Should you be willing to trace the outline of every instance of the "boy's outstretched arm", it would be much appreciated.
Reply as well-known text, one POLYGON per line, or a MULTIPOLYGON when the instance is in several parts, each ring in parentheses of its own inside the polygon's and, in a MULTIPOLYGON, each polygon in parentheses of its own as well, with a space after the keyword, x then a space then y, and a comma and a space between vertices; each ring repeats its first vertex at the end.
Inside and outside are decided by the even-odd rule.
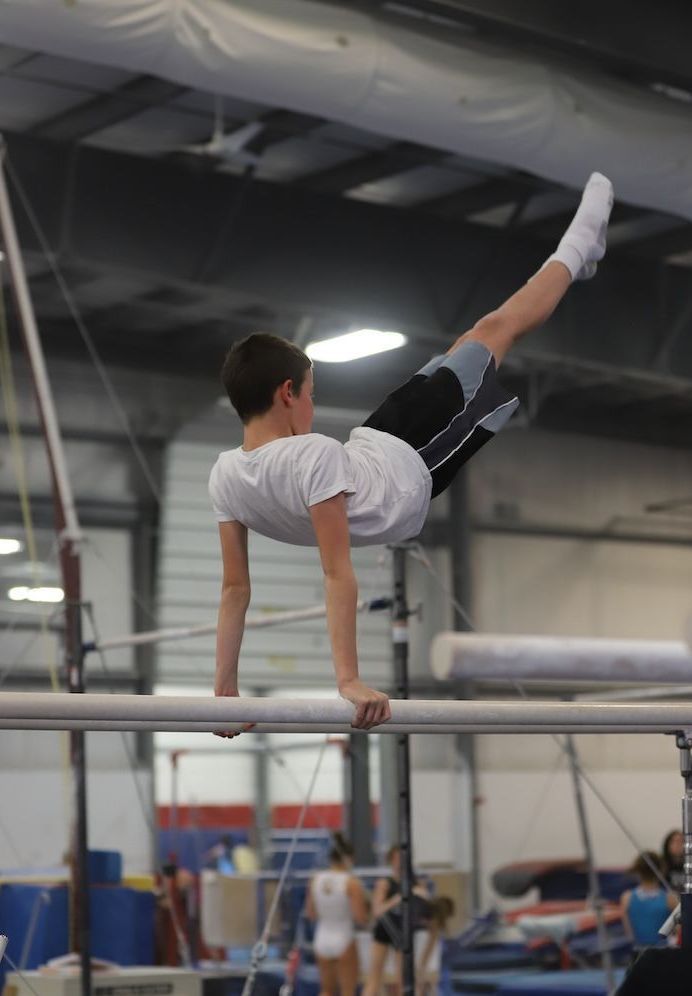
POLYGON ((249 605, 251 592, 248 561, 247 528, 238 522, 219 522, 219 528, 223 565, 223 575, 221 596, 218 617, 216 657, 215 696, 238 696, 238 660, 243 635, 246 612, 249 605))
POLYGON ((388 720, 391 715, 388 698, 385 694, 368 687, 359 679, 356 632, 358 583, 351 562, 350 539, 344 494, 340 494, 310 507, 310 514, 318 543, 325 581, 326 610, 336 678, 340 695, 356 706, 356 713, 352 725, 357 728, 368 729, 388 720))

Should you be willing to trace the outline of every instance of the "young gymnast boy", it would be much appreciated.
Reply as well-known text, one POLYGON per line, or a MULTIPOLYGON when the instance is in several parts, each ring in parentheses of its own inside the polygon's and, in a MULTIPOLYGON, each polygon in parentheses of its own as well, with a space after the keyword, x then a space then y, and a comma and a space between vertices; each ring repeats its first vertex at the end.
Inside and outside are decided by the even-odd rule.
POLYGON ((218 623, 215 695, 238 696, 238 660, 250 594, 247 538, 249 529, 283 542, 319 547, 325 587, 327 620, 338 692, 356 707, 352 726, 366 730, 391 718, 387 695, 366 686, 359 677, 356 637, 357 584, 351 561, 351 546, 398 542, 415 537, 423 526, 431 498, 445 490, 460 467, 507 422, 519 403, 496 382, 496 368, 516 340, 548 319, 574 280, 592 278, 605 251, 607 225, 613 201, 612 185, 606 177, 594 172, 587 183, 578 210, 555 252, 521 290, 459 337, 446 354, 434 358, 389 397, 361 427, 354 429, 347 444, 313 432, 313 373, 310 359, 292 343, 268 334, 254 334, 230 348, 222 370, 222 380, 244 427, 243 446, 220 454, 212 470, 208 487, 219 527, 223 564, 223 576, 218 623))

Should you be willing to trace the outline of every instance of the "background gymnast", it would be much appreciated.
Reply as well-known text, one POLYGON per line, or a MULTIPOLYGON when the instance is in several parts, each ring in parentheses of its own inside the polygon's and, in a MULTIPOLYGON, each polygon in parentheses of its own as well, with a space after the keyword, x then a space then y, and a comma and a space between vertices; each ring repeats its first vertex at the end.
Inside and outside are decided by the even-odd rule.
POLYGON ((660 928, 680 901, 676 894, 663 888, 653 869, 663 872, 661 858, 653 850, 640 853, 630 869, 639 879, 638 886, 623 893, 620 900, 623 924, 626 932, 632 941, 635 955, 647 947, 659 947, 667 945, 667 939, 659 933, 660 928))
POLYGON ((333 996, 338 990, 342 996, 354 996, 359 978, 359 963, 355 932, 356 927, 364 927, 368 921, 368 903, 362 883, 351 873, 353 850, 340 833, 334 833, 330 854, 329 868, 314 875, 309 884, 307 900, 307 915, 315 924, 313 947, 320 975, 320 993, 324 996, 333 996))
POLYGON ((327 618, 338 692, 356 706, 353 727, 368 729, 391 718, 388 697, 360 681, 356 639, 357 584, 351 561, 351 546, 399 542, 415 537, 423 526, 431 498, 447 488, 459 468, 506 423, 519 404, 496 383, 496 368, 515 342, 548 319, 574 280, 592 277, 605 251, 607 225, 613 201, 612 185, 606 177, 594 172, 587 183, 578 210, 555 252, 533 278, 496 310, 483 317, 442 356, 434 358, 389 397, 361 427, 354 429, 347 444, 312 432, 314 383, 311 361, 299 348, 275 336, 257 333, 233 345, 222 368, 223 384, 244 426, 243 446, 220 454, 210 474, 209 492, 219 526, 223 565, 223 578, 218 621, 215 695, 238 696, 238 660, 250 594, 247 529, 288 543, 318 546, 324 574, 327 618))

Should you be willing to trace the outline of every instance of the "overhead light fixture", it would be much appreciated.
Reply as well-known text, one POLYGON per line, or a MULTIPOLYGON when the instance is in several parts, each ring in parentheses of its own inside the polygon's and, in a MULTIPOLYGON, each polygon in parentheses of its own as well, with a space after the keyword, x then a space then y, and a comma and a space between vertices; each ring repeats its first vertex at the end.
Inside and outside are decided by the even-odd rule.
POLYGON ((0 537, 0 555, 9 555, 18 552, 22 550, 22 544, 18 539, 4 537, 0 537))
POLYGON ((39 603, 58 603, 64 600, 64 593, 62 588, 49 586, 30 587, 26 586, 16 586, 9 589, 8 594, 9 599, 13 601, 27 601, 39 603))
POLYGON ((327 339, 316 341, 309 344, 305 351, 309 358, 321 362, 346 362, 404 346, 408 340, 405 335, 397 332, 365 328, 327 339))

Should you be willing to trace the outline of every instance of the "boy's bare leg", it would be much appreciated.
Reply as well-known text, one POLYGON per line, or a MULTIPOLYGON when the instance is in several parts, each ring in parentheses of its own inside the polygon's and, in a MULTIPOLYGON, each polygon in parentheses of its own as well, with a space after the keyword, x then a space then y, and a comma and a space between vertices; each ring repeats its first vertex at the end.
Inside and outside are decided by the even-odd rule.
POLYGON ((471 340, 481 341, 493 354, 498 366, 509 349, 518 339, 547 320, 575 279, 588 279, 595 274, 598 262, 605 254, 607 225, 613 201, 613 191, 609 179, 595 172, 586 185, 579 208, 555 252, 537 274, 499 308, 480 319, 471 329, 460 336, 448 352, 452 352, 464 342, 471 340))
POLYGON ((572 278, 567 268, 561 263, 553 261, 546 264, 534 277, 499 308, 480 319, 471 329, 458 338, 448 352, 453 352, 464 342, 476 340, 481 342, 493 353, 497 367, 513 344, 525 334, 543 324, 551 315, 571 285, 572 278))

